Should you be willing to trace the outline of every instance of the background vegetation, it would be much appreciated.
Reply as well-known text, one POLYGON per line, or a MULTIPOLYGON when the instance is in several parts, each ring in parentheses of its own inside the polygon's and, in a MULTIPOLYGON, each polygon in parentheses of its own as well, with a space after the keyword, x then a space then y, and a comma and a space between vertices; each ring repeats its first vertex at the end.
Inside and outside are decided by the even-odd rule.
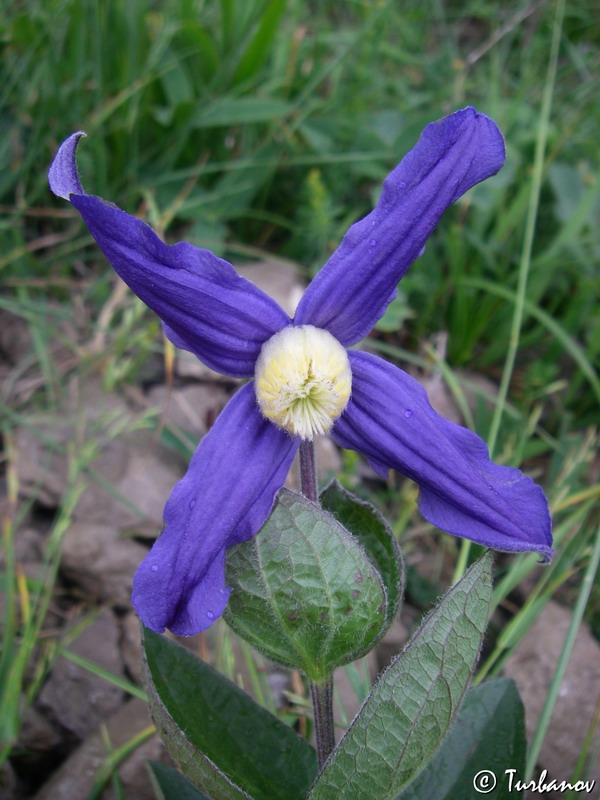
MULTIPOLYGON (((93 370, 109 389, 142 381, 145 360, 164 351, 154 318, 132 300, 113 314, 100 314, 112 297, 114 277, 76 214, 48 193, 46 171, 59 142, 75 129, 89 133, 79 155, 83 186, 152 223, 170 242, 183 238, 238 262, 275 255, 296 261, 308 276, 323 264, 349 224, 370 210, 384 176, 414 143, 424 124, 468 103, 494 118, 506 136, 508 160, 501 173, 473 191, 447 213, 423 255, 402 282, 400 295, 369 342, 398 364, 440 374, 470 425, 487 438, 497 460, 522 466, 545 485, 554 511, 558 554, 500 636, 482 671, 494 674, 551 596, 575 604, 600 632, 600 588, 592 586, 597 561, 599 474, 597 451, 600 391, 600 268, 599 94, 600 22, 597 3, 445 1, 295 0, 43 0, 6 3, 0 19, 0 212, 1 312, 26 320, 34 345, 21 370, 37 365, 42 378, 30 393, 11 395, 8 382, 1 412, 9 514, 5 516, 6 618, 0 679, 9 690, 3 704, 7 755, 23 709, 15 699, 24 685, 29 703, 52 660, 48 652, 25 680, 53 588, 26 583, 11 559, 12 539, 24 512, 11 468, 13 432, 18 425, 35 426, 35 413, 57 410, 64 384, 47 344, 59 321, 76 317, 89 342, 102 326, 102 351, 67 340, 73 370, 93 370), (435 347, 437 333, 447 333, 447 348, 435 347), (475 374, 490 380, 483 389, 475 374)), ((377 491, 375 502, 386 507, 409 554, 415 545, 412 487, 400 483, 377 491)), ((46 558, 56 573, 60 556, 60 541, 95 442, 79 442, 73 465, 72 493, 64 501, 46 558)), ((461 571, 471 554, 451 537, 436 537, 431 575, 441 575, 447 562, 461 571)), ((500 604, 535 567, 534 557, 507 560, 496 590, 500 604)), ((343 480, 356 488, 356 458, 347 456, 343 480)), ((423 584, 411 577, 414 598, 423 584)))

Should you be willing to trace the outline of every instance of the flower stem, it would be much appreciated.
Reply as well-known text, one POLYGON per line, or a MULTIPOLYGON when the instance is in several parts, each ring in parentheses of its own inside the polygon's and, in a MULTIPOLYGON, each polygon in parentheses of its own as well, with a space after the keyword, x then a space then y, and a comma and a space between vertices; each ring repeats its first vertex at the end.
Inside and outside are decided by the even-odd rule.
MULTIPOLYGON (((330 675, 319 681, 310 680, 310 685, 314 717, 319 769, 321 769, 335 745, 334 734, 333 705, 333 677, 330 675)), ((301 483, 302 494, 308 499, 314 502, 318 502, 318 493, 313 442, 303 440, 299 448, 301 483)))
POLYGON ((322 681, 311 681, 310 684, 313 707, 317 747, 317 751, 319 770, 323 768, 325 762, 335 746, 333 712, 333 678, 331 675, 322 681))
POLYGON ((314 451, 314 445, 312 441, 303 440, 300 445, 299 451, 301 480, 301 488, 302 494, 310 500, 316 502, 318 501, 318 495, 314 451))

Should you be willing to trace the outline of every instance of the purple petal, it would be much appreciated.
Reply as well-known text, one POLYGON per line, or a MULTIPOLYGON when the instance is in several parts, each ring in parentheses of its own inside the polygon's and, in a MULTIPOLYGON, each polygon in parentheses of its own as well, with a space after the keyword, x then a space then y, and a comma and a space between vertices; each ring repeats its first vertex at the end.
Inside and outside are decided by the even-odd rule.
POLYGON ((223 612, 229 593, 224 579, 225 548, 249 538, 256 533, 270 512, 276 493, 283 485, 299 442, 264 419, 257 408, 253 381, 240 389, 230 401, 197 449, 183 478, 174 488, 164 510, 165 528, 135 574, 132 601, 143 623, 153 631, 162 632, 165 627, 180 635, 191 635, 208 627, 223 612))
POLYGON ((446 209, 472 186, 497 172, 505 161, 504 139, 492 120, 468 107, 426 127, 416 145, 386 179, 379 202, 372 212, 349 229, 340 245, 306 290, 296 312, 295 325, 309 324, 326 329, 347 347, 356 343, 370 331, 395 296, 397 283, 412 263, 421 253, 428 238, 446 209))
POLYGON ((85 137, 85 132, 79 131, 69 136, 61 145, 50 167, 48 176, 50 188, 55 195, 69 201, 71 194, 84 194, 79 178, 76 163, 76 152, 80 138, 85 137))
POLYGON ((376 469, 385 475, 390 467, 413 479, 420 487, 420 511, 431 523, 442 529, 492 548, 505 551, 538 551, 549 559, 552 553, 551 520, 543 490, 516 468, 497 465, 490 461, 486 445, 476 434, 443 418, 433 410, 423 389, 412 377, 374 355, 353 351, 349 353, 353 377, 353 391, 350 403, 334 427, 332 436, 341 446, 364 453, 376 469))
POLYGON ((77 133, 68 138, 60 148, 49 171, 50 186, 55 193, 68 199, 77 208, 100 247, 115 270, 130 287, 164 321, 166 332, 177 346, 190 350, 214 370, 238 377, 253 376, 255 362, 265 341, 291 321, 275 301, 247 280, 240 277, 229 263, 208 251, 183 242, 170 246, 163 243, 147 224, 97 197, 84 194, 77 175, 75 160, 77 143, 83 134, 77 133))

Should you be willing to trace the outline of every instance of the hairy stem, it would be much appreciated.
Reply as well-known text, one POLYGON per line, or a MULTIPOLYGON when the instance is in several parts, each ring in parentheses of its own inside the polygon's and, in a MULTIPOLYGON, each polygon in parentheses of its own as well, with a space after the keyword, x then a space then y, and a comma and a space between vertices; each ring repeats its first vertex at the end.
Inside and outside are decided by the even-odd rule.
POLYGON ((313 708, 316 735, 319 770, 323 768, 325 762, 335 746, 333 712, 333 679, 331 675, 322 681, 311 681, 310 685, 313 708))
MULTIPOLYGON (((310 681, 310 685, 313 708, 319 768, 321 769, 335 745, 334 734, 333 705, 333 679, 330 675, 321 681, 310 681)), ((314 445, 312 441, 302 441, 299 451, 302 494, 311 501, 318 502, 318 495, 314 451, 314 445)))
POLYGON ((300 445, 299 451, 301 480, 301 488, 302 494, 310 500, 317 502, 318 498, 314 450, 314 445, 312 441, 303 440, 300 445))

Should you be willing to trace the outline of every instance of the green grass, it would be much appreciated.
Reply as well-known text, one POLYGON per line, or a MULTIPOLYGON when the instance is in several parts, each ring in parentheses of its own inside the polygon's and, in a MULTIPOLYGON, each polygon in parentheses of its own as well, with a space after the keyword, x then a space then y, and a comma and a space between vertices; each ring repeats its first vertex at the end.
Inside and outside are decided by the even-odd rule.
MULTIPOLYGON (((82 480, 90 479, 85 460, 95 442, 71 459, 72 480, 50 539, 44 588, 24 582, 12 557, 13 539, 26 509, 14 483, 12 436, 17 425, 36 427, 40 412, 56 413, 69 375, 99 374, 107 391, 138 381, 147 358, 163 351, 156 320, 130 295, 118 296, 111 273, 76 214, 47 191, 47 168, 59 142, 74 129, 88 131, 79 161, 85 188, 150 221, 170 242, 183 238, 237 261, 275 254, 293 259, 310 275, 324 262, 351 222, 370 210, 384 175, 414 143, 425 123, 469 103, 496 119, 507 139, 507 166, 448 211, 424 253, 402 282, 402 294, 371 342, 384 356, 406 367, 439 372, 470 426, 489 439, 498 460, 525 468, 545 485, 553 507, 559 553, 528 599, 498 636, 479 677, 496 673, 551 597, 573 599, 572 587, 594 561, 599 491, 595 467, 600 389, 600 229, 599 128, 600 25, 594 2, 550 4, 416 1, 192 0, 110 2, 106 0, 30 0, 8 4, 0 22, 0 279, 3 285, 0 309, 24 320, 32 346, 3 382, 10 403, 0 411, 12 505, 4 535, 5 622, 0 676, 4 691, 5 756, 17 734, 23 709, 14 698, 32 699, 56 651, 39 652, 32 644, 43 625, 60 554, 60 540, 82 480), (71 360, 58 364, 49 343, 62 323, 76 314, 78 341, 62 336, 71 360), (438 330, 448 332, 447 352, 437 353, 431 339, 438 330), (30 392, 13 392, 22 375, 37 375, 30 392), (477 372, 501 389, 491 393, 472 380, 477 372), (27 679, 27 663, 37 664, 33 681, 27 679)), ((425 528, 411 506, 414 490, 406 483, 379 495, 409 553, 425 532, 440 572, 446 559, 458 559, 456 541, 425 528)), ((535 557, 521 556, 502 564, 495 597, 502 604, 535 567, 535 557)), ((598 629, 600 588, 597 576, 584 615, 598 629)), ((345 459, 343 481, 356 491, 356 458, 345 459)), ((234 669, 224 643, 219 654, 226 671, 234 669)), ((190 444, 173 438, 173 446, 187 451, 190 444)))
MULTIPOLYGON (((106 297, 108 287, 79 222, 51 222, 69 211, 46 192, 46 168, 58 143, 68 132, 83 128, 90 134, 81 150, 81 171, 87 188, 145 216, 172 240, 181 236, 225 254, 271 251, 292 257, 308 269, 318 268, 351 221, 368 209, 381 178, 415 140, 424 123, 461 104, 471 103, 494 116, 506 134, 509 158, 505 169, 449 212, 418 265, 402 284, 413 317, 394 335, 412 348, 440 327, 449 328, 449 361, 496 374, 510 343, 515 307, 469 281, 482 278, 549 314, 565 334, 580 343, 591 365, 600 355, 600 324, 593 313, 599 286, 597 259, 600 235, 594 221, 600 207, 595 128, 598 52, 591 10, 566 8, 549 119, 544 125, 545 155, 537 165, 536 181, 541 182, 535 233, 529 252, 526 295, 516 286, 553 21, 553 10, 521 16, 532 9, 515 5, 498 15, 494 7, 474 3, 469 12, 439 3, 346 3, 341 11, 327 3, 305 4, 295 0, 242 3, 243 13, 226 2, 126 3, 56 0, 24 10, 16 3, 3 24, 5 78, 0 93, 4 169, 0 183, 0 196, 5 212, 1 263, 8 286, 70 280, 73 260, 83 258, 83 269, 91 284, 84 298, 92 303, 106 297)), ((573 364, 563 339, 528 312, 521 325, 515 384, 529 404, 547 385, 565 378, 564 405, 579 417, 593 421, 597 401, 580 363, 573 364)))

